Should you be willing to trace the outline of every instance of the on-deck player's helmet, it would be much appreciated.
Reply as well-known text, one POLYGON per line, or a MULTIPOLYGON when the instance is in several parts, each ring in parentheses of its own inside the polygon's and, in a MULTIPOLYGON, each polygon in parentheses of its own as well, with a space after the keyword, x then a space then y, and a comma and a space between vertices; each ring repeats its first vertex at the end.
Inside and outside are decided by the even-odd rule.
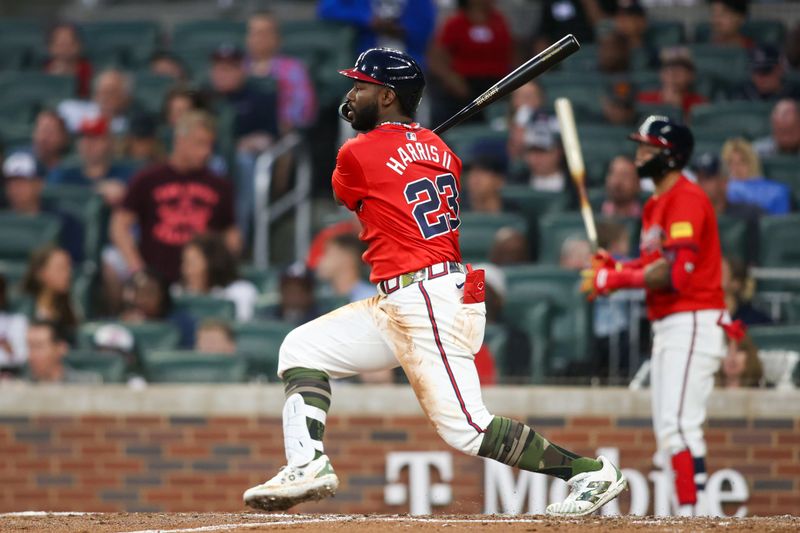
POLYGON ((665 116, 652 115, 645 119, 637 131, 629 136, 631 140, 660 148, 662 149, 658 154, 637 168, 640 177, 652 177, 657 178, 672 170, 679 170, 685 167, 688 163, 692 154, 694 143, 693 136, 689 128, 676 122, 665 116))
POLYGON ((419 104, 425 84, 425 79, 422 70, 414 59, 405 52, 387 48, 372 48, 362 53, 356 61, 354 68, 339 71, 339 73, 350 78, 369 83, 379 84, 393 89, 397 96, 403 111, 412 118, 419 104))

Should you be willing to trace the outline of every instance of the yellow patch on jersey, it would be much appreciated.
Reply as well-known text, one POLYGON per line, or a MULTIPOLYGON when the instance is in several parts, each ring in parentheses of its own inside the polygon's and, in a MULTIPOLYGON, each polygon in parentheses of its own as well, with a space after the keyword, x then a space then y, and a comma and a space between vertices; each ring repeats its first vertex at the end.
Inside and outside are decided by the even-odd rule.
POLYGON ((686 221, 672 223, 670 227, 670 238, 674 239, 685 238, 691 238, 693 235, 693 228, 690 222, 686 221))

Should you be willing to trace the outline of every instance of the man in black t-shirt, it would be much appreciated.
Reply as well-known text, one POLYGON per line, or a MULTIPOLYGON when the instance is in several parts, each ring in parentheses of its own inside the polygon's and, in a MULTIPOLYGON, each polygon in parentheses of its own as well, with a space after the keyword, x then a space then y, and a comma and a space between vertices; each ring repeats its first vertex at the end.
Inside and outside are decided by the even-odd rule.
POLYGON ((230 182, 215 175, 208 169, 207 162, 213 150, 214 138, 214 126, 211 117, 202 112, 192 111, 185 114, 179 121, 175 129, 173 150, 166 163, 153 165, 144 169, 132 178, 127 194, 121 206, 113 214, 110 232, 112 242, 118 249, 130 273, 139 271, 146 265, 156 270, 171 283, 179 279, 181 251, 184 245, 196 235, 212 231, 223 233, 228 247, 237 255, 241 247, 241 237, 235 225, 232 188, 230 182), (139 241, 137 246, 133 232, 135 223, 139 226, 139 241))

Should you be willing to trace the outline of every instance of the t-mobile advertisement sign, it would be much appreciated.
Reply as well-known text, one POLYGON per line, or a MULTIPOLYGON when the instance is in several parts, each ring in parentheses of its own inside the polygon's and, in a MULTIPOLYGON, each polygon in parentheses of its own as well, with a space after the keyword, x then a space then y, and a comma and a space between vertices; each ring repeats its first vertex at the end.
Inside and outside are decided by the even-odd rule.
MULTIPOLYGON (((398 452, 387 454, 386 471, 387 484, 384 490, 384 500, 389 505, 408 505, 408 512, 413 515, 430 514, 435 506, 445 506, 452 502, 451 483, 459 483, 454 477, 451 452, 398 452), (399 483, 401 471, 408 467, 408 486, 399 483), (431 478, 435 471, 440 482, 432 483, 431 478)), ((542 514, 549 503, 563 500, 567 493, 567 487, 564 481, 544 475, 517 470, 492 460, 484 460, 484 514, 542 514)), ((677 516, 680 510, 674 495, 671 470, 654 470, 645 474, 637 470, 622 468, 630 489, 630 504, 625 514, 644 516, 650 512, 658 516, 677 516)), ((748 485, 741 473, 731 469, 723 469, 709 475, 704 500, 699 502, 695 512, 710 516, 724 517, 723 504, 736 505, 733 516, 742 517, 747 515, 748 485)), ((596 455, 603 455, 616 464, 620 464, 618 448, 599 448, 596 455)), ((603 515, 623 515, 616 499, 601 509, 603 515)))

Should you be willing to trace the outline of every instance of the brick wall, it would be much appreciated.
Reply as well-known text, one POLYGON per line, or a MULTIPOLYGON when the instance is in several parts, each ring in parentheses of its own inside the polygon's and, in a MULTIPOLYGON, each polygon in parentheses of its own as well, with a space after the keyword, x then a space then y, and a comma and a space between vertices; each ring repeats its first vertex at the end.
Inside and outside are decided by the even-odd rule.
MULTIPOLYGON (((282 433, 279 417, 241 416, 92 415, 20 416, 2 415, 0 425, 0 511, 46 510, 59 511, 241 511, 241 491, 275 472, 283 463, 282 433)), ((325 446, 343 483, 335 500, 303 506, 304 510, 318 512, 406 512, 408 508, 384 504, 386 453, 397 451, 447 450, 424 418, 412 415, 367 416, 349 415, 329 417, 325 446)), ((800 416, 793 418, 712 418, 708 424, 709 471, 732 467, 745 475, 750 489, 749 514, 789 514, 800 508, 800 416)), ((555 442, 591 456, 599 446, 619 447, 622 466, 649 473, 654 445, 648 417, 570 416, 527 419, 529 423, 555 442)), ((434 509, 438 512, 478 513, 483 509, 483 461, 454 453, 453 504, 434 509)), ((620 506, 624 512, 628 507, 623 499, 620 506)))

